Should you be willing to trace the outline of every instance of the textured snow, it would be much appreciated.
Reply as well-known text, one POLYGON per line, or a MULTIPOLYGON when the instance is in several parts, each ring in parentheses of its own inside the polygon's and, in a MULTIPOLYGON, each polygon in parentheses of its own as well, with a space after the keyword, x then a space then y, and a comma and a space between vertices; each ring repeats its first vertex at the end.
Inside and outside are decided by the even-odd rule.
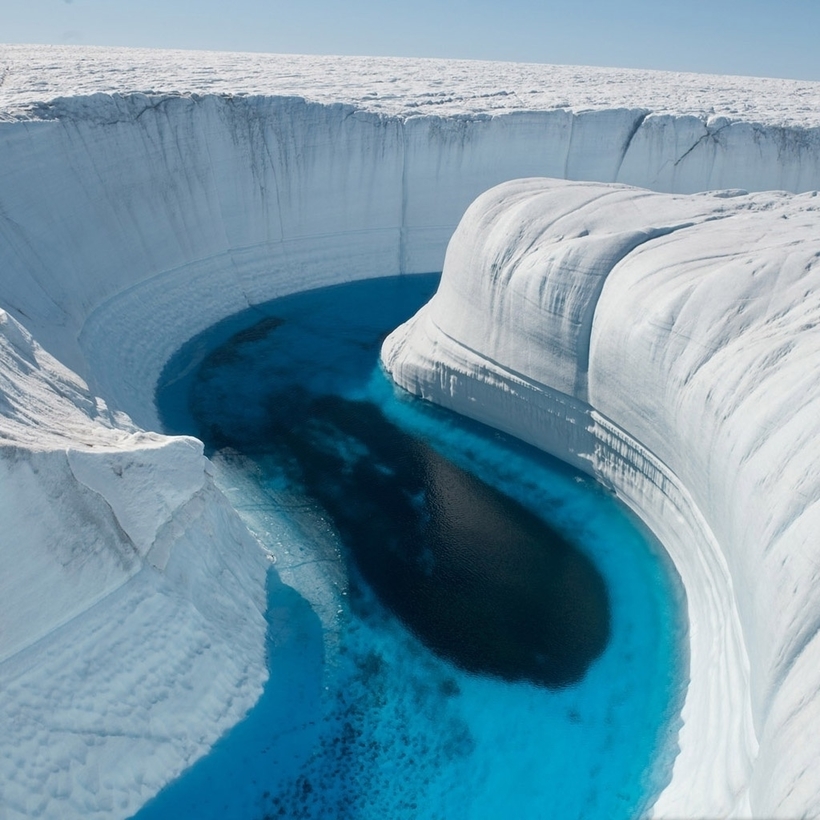
POLYGON ((62 46, 0 45, 0 109, 8 114, 57 97, 99 93, 164 92, 237 95, 296 96, 324 104, 347 103, 361 110, 399 116, 434 115, 444 116, 566 109, 577 111, 643 108, 661 116, 723 117, 771 126, 812 128, 820 126, 820 86, 818 82, 597 67, 428 59, 291 55, 62 46))
POLYGON ((659 815, 702 817, 751 812, 760 817, 820 814, 820 783, 811 771, 820 749, 814 727, 820 710, 820 646, 817 623, 820 601, 818 436, 820 415, 820 201, 815 194, 667 195, 621 186, 533 179, 506 183, 481 196, 468 211, 449 245, 441 285, 431 302, 386 340, 382 358, 395 379, 412 392, 504 429, 582 467, 615 489, 660 535, 680 571, 689 601, 691 675, 673 780, 654 808, 659 815))
POLYGON ((0 311, 0 545, 0 666, 4 683, 0 706, 0 817, 127 817, 251 708, 266 679, 264 649, 264 555, 209 477, 210 467, 197 440, 140 431, 123 414, 110 412, 79 378, 55 360, 5 311, 0 311))
MULTIPOLYGON (((536 274, 543 263, 555 273, 555 287, 542 290, 528 277, 509 291, 448 275, 442 293, 484 311, 488 296, 500 312, 471 349, 448 342, 440 351, 455 377, 480 371, 471 394, 500 427, 515 419, 517 433, 564 450, 617 489, 656 530, 682 569, 692 618, 693 672, 679 765, 658 810, 672 815, 721 814, 726 807, 761 807, 799 814, 817 809, 817 784, 805 774, 814 746, 800 738, 815 711, 812 578, 818 573, 806 538, 816 494, 812 458, 810 331, 795 323, 798 305, 812 325, 811 197, 679 195, 714 188, 809 190, 820 187, 820 84, 602 69, 418 60, 276 56, 3 45, 0 54, 0 673, 0 804, 8 817, 127 816, 198 756, 252 705, 264 682, 264 556, 225 498, 215 489, 198 441, 161 436, 152 393, 164 363, 183 342, 228 314, 290 292, 352 279, 441 269, 448 241, 468 205, 487 188, 517 177, 548 176, 635 184, 676 194, 658 199, 621 188, 545 187, 559 220, 541 257, 523 254, 525 234, 541 225, 535 190, 485 217, 496 241, 536 274), (515 380, 485 364, 485 342, 499 358, 524 356, 515 380), (685 240, 703 234, 703 255, 685 240), (690 328, 704 338, 684 345, 690 328)), ((471 332, 460 301, 453 333, 471 332)))

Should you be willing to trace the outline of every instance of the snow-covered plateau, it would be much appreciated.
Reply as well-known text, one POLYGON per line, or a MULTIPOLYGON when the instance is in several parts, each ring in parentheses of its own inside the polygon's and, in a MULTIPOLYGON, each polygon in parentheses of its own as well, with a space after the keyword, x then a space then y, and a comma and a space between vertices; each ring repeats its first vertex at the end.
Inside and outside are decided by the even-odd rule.
POLYGON ((820 188, 820 83, 604 69, 414 60, 274 56, 0 45, 0 762, 0 817, 127 817, 202 754, 254 704, 268 675, 265 654, 265 555, 212 478, 199 441, 161 435, 153 393, 164 363, 187 339, 233 312, 290 292, 353 279, 446 269, 439 295, 384 348, 385 364, 403 386, 530 440, 597 476, 637 511, 666 545, 685 583, 690 625, 691 675, 673 778, 654 808, 659 817, 819 815, 820 597, 818 422, 820 351, 820 212, 812 191, 820 188))

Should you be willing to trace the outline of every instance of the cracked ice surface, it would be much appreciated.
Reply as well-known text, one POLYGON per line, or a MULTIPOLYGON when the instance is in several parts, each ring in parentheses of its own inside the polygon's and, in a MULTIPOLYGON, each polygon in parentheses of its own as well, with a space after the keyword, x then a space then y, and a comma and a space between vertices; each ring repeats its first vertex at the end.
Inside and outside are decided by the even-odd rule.
POLYGON ((469 115, 565 108, 577 111, 644 108, 656 114, 686 115, 701 118, 726 117, 765 125, 810 128, 820 126, 820 82, 595 67, 429 59, 287 55, 89 47, 1 45, 0 110, 7 113, 61 96, 137 92, 302 96, 314 102, 354 104, 358 109, 392 115, 469 115))
MULTIPOLYGON (((716 188, 810 190, 820 187, 820 84, 588 68, 424 60, 307 57, 4 45, 0 51, 0 660, 0 783, 7 816, 126 816, 212 745, 253 704, 264 682, 264 557, 214 482, 198 441, 160 436, 152 393, 164 363, 183 342, 225 316, 289 292, 365 277, 441 270, 448 241, 470 201, 495 184, 518 177, 547 176, 636 184, 677 194, 716 188)), ((597 408, 590 422, 559 427, 584 441, 586 423, 594 426, 596 470, 636 507, 674 550, 679 518, 700 546, 705 568, 687 587, 694 622, 722 632, 719 692, 733 692, 732 730, 694 738, 689 747, 736 761, 705 793, 714 813, 742 797, 750 776, 759 806, 776 799, 799 814, 817 807, 817 783, 801 774, 803 738, 815 705, 811 684, 814 552, 803 539, 816 498, 809 457, 814 424, 799 385, 812 383, 811 316, 796 325, 794 304, 811 313, 815 263, 803 253, 812 223, 810 199, 730 193, 663 200, 662 219, 637 218, 649 195, 624 195, 616 232, 607 229, 612 210, 579 204, 590 238, 557 224, 551 323, 535 323, 541 292, 509 291, 488 334, 498 357, 525 348, 532 383, 551 385, 570 419, 581 400, 597 408), (698 235, 739 265, 721 279, 710 275, 718 251, 697 257, 683 239, 698 235), (626 271, 629 260, 646 260, 625 289, 589 263, 591 247, 606 271, 626 271), (704 344, 673 320, 686 305, 703 319, 704 344), (533 344, 524 347, 509 333, 523 304, 533 344), (794 408, 758 399, 760 384, 795 400, 794 408), (652 363, 624 383, 610 383, 630 360, 652 363), (614 295, 610 326, 597 343, 601 305, 614 295), (638 419, 616 401, 619 392, 645 401, 638 419), (740 290, 756 278, 768 285, 768 302, 740 290), (778 251, 770 253, 751 230, 765 223, 778 251), (725 456, 724 463, 700 463, 692 451, 725 456), (734 437, 722 416, 747 418, 734 437), (737 247, 755 250, 748 271, 737 247), (668 416, 683 402, 685 425, 668 416), (773 584, 771 602, 755 573, 773 584)), ((523 224, 507 214, 508 248, 518 254, 523 224)), ((529 382, 512 390, 528 408, 529 382)), ((487 373, 486 408, 498 406, 487 373)), ((578 192, 568 186, 556 195, 575 201, 578 192)), ((684 769, 672 786, 686 795, 684 769)), ((553 429, 539 410, 531 423, 553 429)))

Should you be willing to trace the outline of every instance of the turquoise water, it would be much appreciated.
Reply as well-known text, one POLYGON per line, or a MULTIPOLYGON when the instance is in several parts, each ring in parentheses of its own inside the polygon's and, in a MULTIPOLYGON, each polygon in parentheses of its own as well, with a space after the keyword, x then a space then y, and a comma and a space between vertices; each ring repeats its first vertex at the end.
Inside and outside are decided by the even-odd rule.
POLYGON ((159 384, 158 405, 168 431, 202 437, 221 486, 275 560, 268 581, 268 651, 270 679, 257 706, 201 760, 137 814, 141 818, 595 818, 635 817, 646 807, 670 777, 686 671, 681 586, 662 550, 633 517, 595 482, 513 439, 413 399, 394 388, 377 364, 383 336, 415 311, 435 289, 437 276, 413 276, 342 285, 287 297, 230 318, 188 343, 170 362, 159 384))

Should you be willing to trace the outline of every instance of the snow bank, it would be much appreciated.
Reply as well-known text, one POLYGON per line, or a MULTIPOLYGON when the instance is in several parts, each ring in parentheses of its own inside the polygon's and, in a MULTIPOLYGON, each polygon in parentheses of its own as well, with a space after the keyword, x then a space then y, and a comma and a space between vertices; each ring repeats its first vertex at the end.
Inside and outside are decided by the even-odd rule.
POLYGON ((820 200, 814 195, 667 195, 621 186, 532 179, 506 183, 484 194, 470 207, 449 245, 440 289, 430 303, 385 341, 382 358, 394 378, 410 391, 513 433, 583 468, 614 489, 659 534, 680 572, 687 592, 690 627, 691 673, 673 778, 654 810, 660 815, 683 816, 806 816, 820 813, 820 787, 811 766, 820 754, 820 739, 810 730, 820 714, 819 563, 815 537, 820 525, 820 473, 817 444, 820 429, 820 200))
MULTIPOLYGON (((153 390, 165 361, 185 340, 230 313, 289 292, 352 279, 441 269, 448 240, 471 200, 498 182, 535 175, 628 182, 680 193, 716 187, 811 189, 820 187, 820 84, 547 66, 3 46, 0 85, 0 307, 5 311, 0 339, 0 514, 2 518, 0 641, 3 679, 0 781, 7 784, 11 817, 55 814, 125 816, 210 745, 255 699, 265 675, 261 553, 212 483, 198 443, 158 436, 153 390)), ((644 512, 672 552, 681 549, 678 516, 704 547, 686 582, 696 630, 724 630, 716 646, 726 684, 697 667, 690 703, 719 703, 708 688, 734 692, 733 731, 715 728, 704 743, 722 760, 741 747, 736 769, 714 780, 714 806, 728 805, 742 790, 755 749, 748 714, 763 745, 756 766, 779 784, 790 782, 799 764, 775 753, 799 725, 788 710, 803 697, 797 668, 810 662, 808 627, 767 626, 761 619, 767 597, 750 591, 736 604, 730 587, 760 567, 739 548, 743 526, 796 533, 803 518, 778 516, 779 492, 748 516, 714 510, 740 510, 738 498, 762 481, 758 468, 728 460, 723 468, 668 450, 646 451, 643 428, 615 403, 620 388, 596 362, 597 305, 610 290, 578 234, 555 263, 572 313, 552 304, 556 326, 529 325, 533 343, 562 351, 559 358, 532 357, 538 378, 495 376, 465 347, 460 374, 481 363, 483 378, 471 388, 492 415, 499 386, 520 398, 516 418, 522 434, 551 440, 570 433, 575 453, 584 453, 595 424, 596 469, 644 512), (552 404, 530 399, 556 378, 552 404), (754 674, 745 699, 744 666, 747 649, 754 674), (730 493, 731 464, 744 472, 730 493)), ((734 200, 664 199, 664 219, 609 229, 588 228, 598 265, 611 266, 685 235, 685 223, 727 225, 734 200)), ((508 333, 517 321, 493 330, 498 356, 525 347, 508 333)), ((615 337, 623 358, 655 337, 615 337)), ((780 616, 797 621, 812 608, 797 596, 780 616)), ((814 806, 814 786, 797 778, 794 800, 814 806)), ((644 423, 660 431, 673 424, 653 405, 644 423)), ((677 402, 677 393, 661 379, 653 398, 677 402)), ((756 410, 745 430, 773 422, 756 410)), ((696 438, 665 441, 683 454, 696 438)), ((519 306, 502 299, 499 308, 512 318, 519 306)), ((650 312, 624 300, 623 311, 650 312)))
POLYGON ((0 310, 0 522, 0 664, 3 680, 0 714, 1 817, 126 817, 206 749, 253 705, 265 682, 265 561, 261 551, 210 478, 210 467, 197 440, 143 432, 89 393, 85 383, 46 353, 12 317, 0 310))

